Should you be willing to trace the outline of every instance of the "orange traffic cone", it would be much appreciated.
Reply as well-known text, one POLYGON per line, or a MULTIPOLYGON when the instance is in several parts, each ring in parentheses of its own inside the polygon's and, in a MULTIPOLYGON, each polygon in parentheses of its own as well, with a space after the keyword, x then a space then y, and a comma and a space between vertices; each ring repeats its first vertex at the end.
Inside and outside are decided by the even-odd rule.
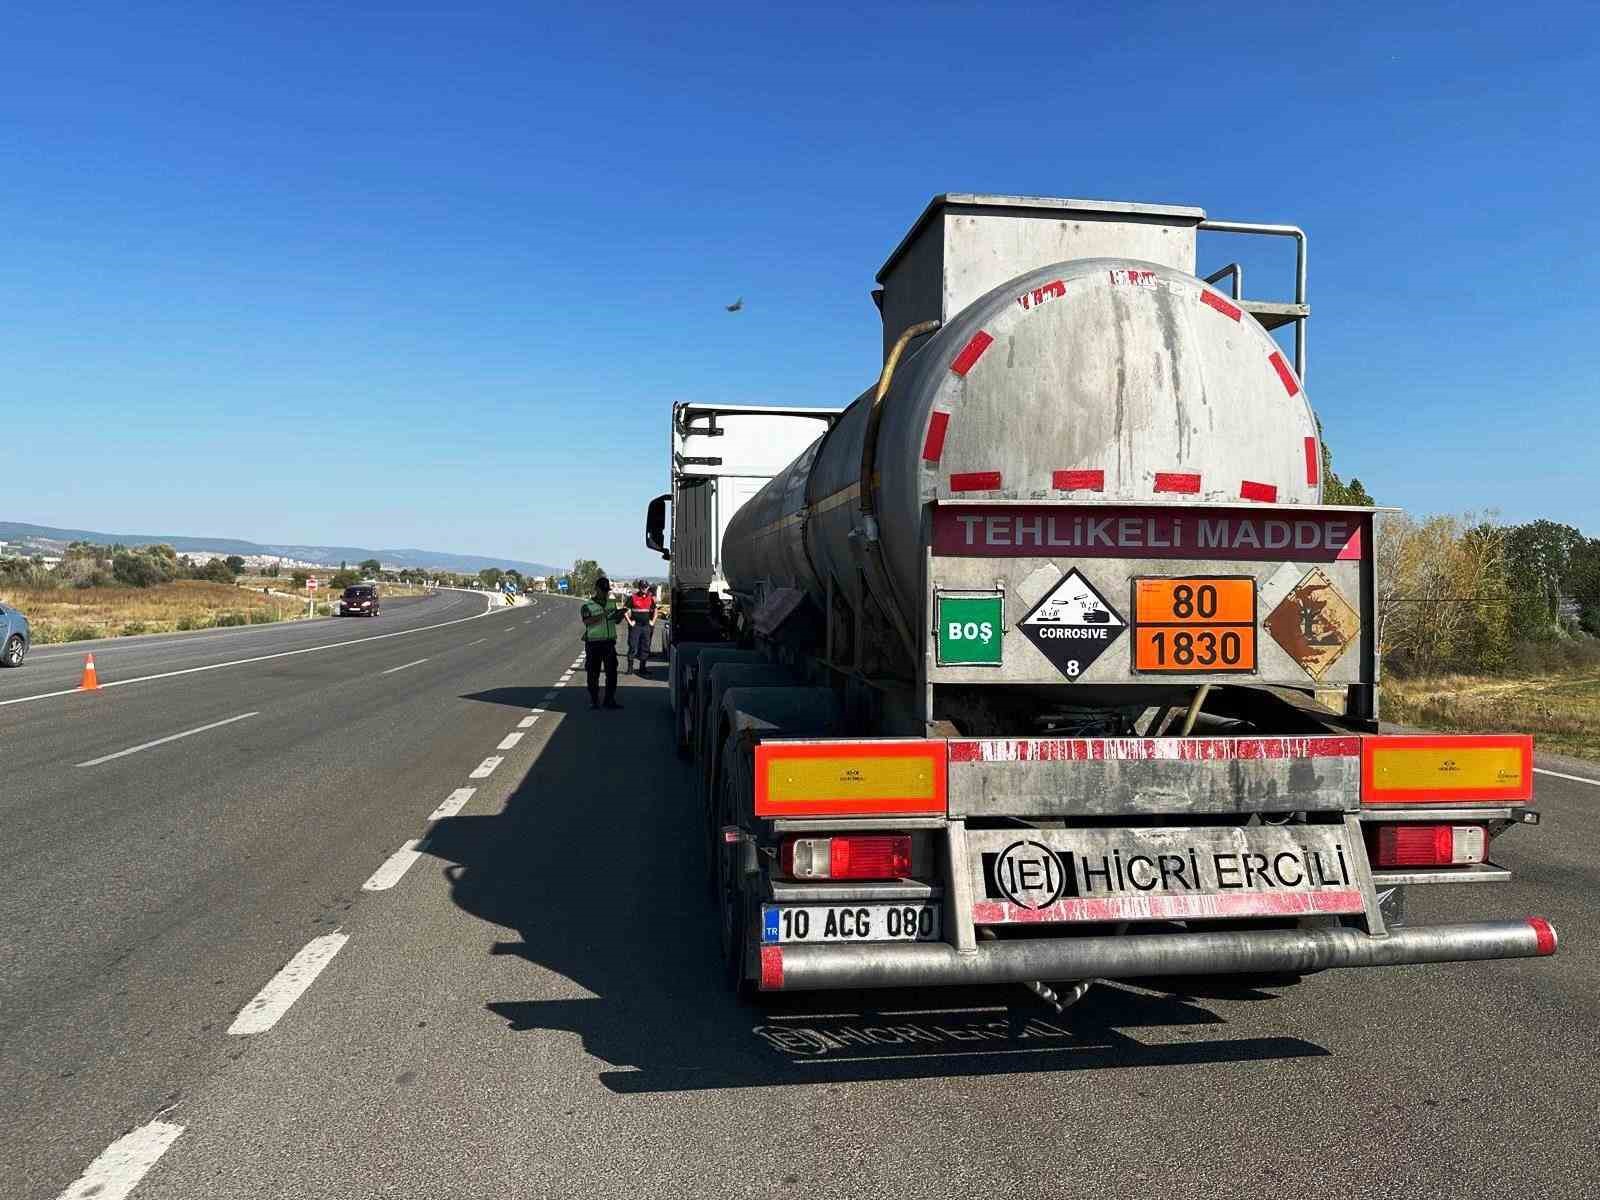
POLYGON ((80 690, 97 690, 99 686, 93 653, 86 655, 80 690))

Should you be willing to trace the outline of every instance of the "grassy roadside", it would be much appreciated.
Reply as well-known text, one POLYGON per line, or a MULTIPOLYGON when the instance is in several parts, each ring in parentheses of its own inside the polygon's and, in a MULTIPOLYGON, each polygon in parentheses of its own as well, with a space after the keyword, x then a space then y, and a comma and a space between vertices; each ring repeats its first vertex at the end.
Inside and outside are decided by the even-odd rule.
MULTIPOLYGON (((243 577, 239 586, 200 580, 176 581, 147 588, 110 587, 76 588, 26 588, 0 585, 0 600, 28 616, 35 643, 40 645, 100 638, 203 629, 303 619, 309 614, 306 592, 294 593, 290 580, 243 577)), ((317 593, 316 616, 332 615, 337 595, 326 588, 317 593)), ((424 594, 424 589, 402 585, 382 585, 383 598, 424 594)))
POLYGON ((1515 678, 1456 675, 1409 679, 1387 678, 1382 685, 1381 710, 1384 720, 1426 728, 1465 732, 1513 732, 1534 734, 1536 749, 1600 761, 1600 673, 1592 669, 1515 678))

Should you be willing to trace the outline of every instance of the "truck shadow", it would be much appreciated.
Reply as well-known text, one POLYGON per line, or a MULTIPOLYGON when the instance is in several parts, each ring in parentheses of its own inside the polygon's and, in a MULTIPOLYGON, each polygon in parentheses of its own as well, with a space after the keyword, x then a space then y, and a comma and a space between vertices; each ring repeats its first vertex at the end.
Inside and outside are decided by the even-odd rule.
MULTIPOLYGON (((587 1053, 609 1065, 598 1077, 612 1092, 628 1093, 1270 1060, 1324 1056, 1326 1049, 1295 1037, 1194 1037, 1194 1026, 1223 1027, 1226 1021, 1189 995, 1154 985, 1100 985, 1060 1016, 1019 988, 789 994, 746 1008, 725 989, 689 769, 673 755, 666 691, 653 683, 623 687, 624 712, 590 712, 577 678, 553 703, 541 704, 544 688, 497 688, 467 698, 548 712, 535 732, 548 740, 500 814, 449 818, 436 824, 422 848, 445 863, 454 899, 464 910, 517 936, 495 942, 490 953, 520 957, 530 963, 530 991, 550 991, 548 972, 588 991, 587 999, 497 999, 486 1006, 516 1031, 563 1031, 578 1034, 587 1053), (1181 1028, 1186 1031, 1168 1039, 1158 1031, 1181 1028)), ((1271 1002, 1273 992, 1234 989, 1229 998, 1271 1002)))

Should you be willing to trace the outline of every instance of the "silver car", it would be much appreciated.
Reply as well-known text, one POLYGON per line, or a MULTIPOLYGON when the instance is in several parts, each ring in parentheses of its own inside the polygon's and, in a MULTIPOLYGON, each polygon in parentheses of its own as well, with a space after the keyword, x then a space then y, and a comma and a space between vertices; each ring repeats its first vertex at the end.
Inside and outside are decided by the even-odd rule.
POLYGON ((31 643, 30 625, 26 617, 16 609, 8 605, 0 604, 0 667, 21 667, 31 643))

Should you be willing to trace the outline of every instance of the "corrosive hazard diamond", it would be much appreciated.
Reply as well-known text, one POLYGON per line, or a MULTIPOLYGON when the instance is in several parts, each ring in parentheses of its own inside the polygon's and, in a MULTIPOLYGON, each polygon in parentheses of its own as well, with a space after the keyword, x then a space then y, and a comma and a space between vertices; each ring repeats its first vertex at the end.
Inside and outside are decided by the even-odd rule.
POLYGON ((1126 627, 1124 620, 1075 568, 1067 573, 1018 624, 1018 628, 1068 679, 1076 681, 1126 627))
POLYGON ((1361 617, 1320 568, 1313 568, 1284 598, 1266 618, 1264 625, 1276 642, 1315 680, 1319 680, 1361 633, 1361 617))

